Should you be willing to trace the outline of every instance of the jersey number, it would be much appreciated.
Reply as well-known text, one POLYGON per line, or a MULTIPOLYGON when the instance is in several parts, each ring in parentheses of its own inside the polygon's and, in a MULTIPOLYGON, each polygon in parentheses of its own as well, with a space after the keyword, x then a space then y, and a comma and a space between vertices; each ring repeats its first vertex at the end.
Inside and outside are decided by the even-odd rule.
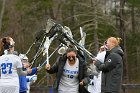
POLYGON ((68 79, 69 78, 73 79, 75 77, 72 75, 68 75, 68 79))
POLYGON ((12 63, 3 63, 1 64, 2 70, 2 74, 12 74, 12 70, 11 72, 12 67, 12 63))

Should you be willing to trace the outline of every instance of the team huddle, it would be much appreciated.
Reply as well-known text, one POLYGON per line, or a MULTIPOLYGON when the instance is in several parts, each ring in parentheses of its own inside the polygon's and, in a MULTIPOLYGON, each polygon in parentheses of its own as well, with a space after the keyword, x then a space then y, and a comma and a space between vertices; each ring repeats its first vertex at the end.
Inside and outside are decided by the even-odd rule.
MULTIPOLYGON (((120 93, 121 84, 122 78, 123 67, 122 62, 123 52, 120 46, 119 45, 119 39, 118 39, 114 37, 111 37, 107 39, 105 44, 100 48, 99 52, 96 57, 92 60, 92 62, 88 68, 86 61, 86 59, 82 52, 78 50, 73 46, 69 46, 63 54, 59 55, 56 61, 52 66, 48 63, 47 62, 45 68, 47 73, 53 74, 56 73, 56 83, 54 87, 54 93, 120 93)), ((36 67, 32 68, 30 66, 32 65, 28 62, 28 58, 27 56, 23 54, 17 55, 14 50, 15 43, 13 39, 10 37, 5 37, 0 40, 0 93, 29 93, 30 88, 30 84, 31 82, 36 80, 37 78, 36 74, 40 69, 40 67, 36 67)))

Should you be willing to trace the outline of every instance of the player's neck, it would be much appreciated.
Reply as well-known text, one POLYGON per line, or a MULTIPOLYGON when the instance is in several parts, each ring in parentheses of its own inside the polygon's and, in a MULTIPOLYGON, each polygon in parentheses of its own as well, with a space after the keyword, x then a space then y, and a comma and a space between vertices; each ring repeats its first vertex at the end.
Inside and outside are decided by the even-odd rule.
POLYGON ((74 61, 68 61, 69 65, 72 66, 77 62, 74 61))

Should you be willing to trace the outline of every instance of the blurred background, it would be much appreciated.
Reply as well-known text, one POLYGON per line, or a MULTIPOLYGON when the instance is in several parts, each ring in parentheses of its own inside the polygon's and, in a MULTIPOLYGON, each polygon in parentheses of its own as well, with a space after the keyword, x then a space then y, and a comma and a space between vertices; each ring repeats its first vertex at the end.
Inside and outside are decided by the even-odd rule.
MULTIPOLYGON (((140 84, 140 40, 140 4, 140 0, 0 0, 0 38, 7 36, 11 36, 15 40, 16 44, 16 50, 19 53, 26 53, 31 45, 35 40, 36 36, 35 36, 38 31, 45 29, 46 25, 47 19, 50 18, 63 25, 64 26, 68 26, 71 30, 74 38, 78 43, 80 39, 80 27, 82 27, 84 32, 86 32, 87 35, 85 43, 85 48, 93 54, 96 55, 100 46, 102 45, 107 38, 111 36, 123 38, 122 39, 121 47, 123 48, 125 54, 124 59, 124 67, 123 84, 140 84)), ((40 88, 41 86, 48 87, 48 91, 51 91, 49 87, 53 85, 53 81, 55 80, 55 75, 51 75, 47 74, 44 68, 38 73, 38 80, 31 86, 36 86, 40 88)), ((125 86, 125 93, 140 93, 139 85, 135 86, 125 86)), ((35 54, 37 49, 38 49, 38 45, 35 45, 27 55, 30 61, 35 54)), ((53 52, 60 43, 53 41, 49 49, 49 53, 53 52)), ((33 66, 37 66, 42 63, 46 59, 39 57, 36 61, 33 66)), ((54 63, 58 55, 57 51, 50 60, 50 64, 54 63)), ((43 93, 48 93, 46 92, 40 92, 43 93)), ((30 93, 35 93, 34 91, 30 93)))

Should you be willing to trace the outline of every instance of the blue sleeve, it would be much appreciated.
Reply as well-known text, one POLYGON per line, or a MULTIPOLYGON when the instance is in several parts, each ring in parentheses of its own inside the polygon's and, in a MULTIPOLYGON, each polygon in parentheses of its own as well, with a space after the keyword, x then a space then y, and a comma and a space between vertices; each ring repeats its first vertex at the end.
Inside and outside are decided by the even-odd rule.
POLYGON ((33 67, 35 68, 32 68, 32 72, 29 74, 27 75, 29 76, 33 75, 37 73, 37 67, 33 67))

